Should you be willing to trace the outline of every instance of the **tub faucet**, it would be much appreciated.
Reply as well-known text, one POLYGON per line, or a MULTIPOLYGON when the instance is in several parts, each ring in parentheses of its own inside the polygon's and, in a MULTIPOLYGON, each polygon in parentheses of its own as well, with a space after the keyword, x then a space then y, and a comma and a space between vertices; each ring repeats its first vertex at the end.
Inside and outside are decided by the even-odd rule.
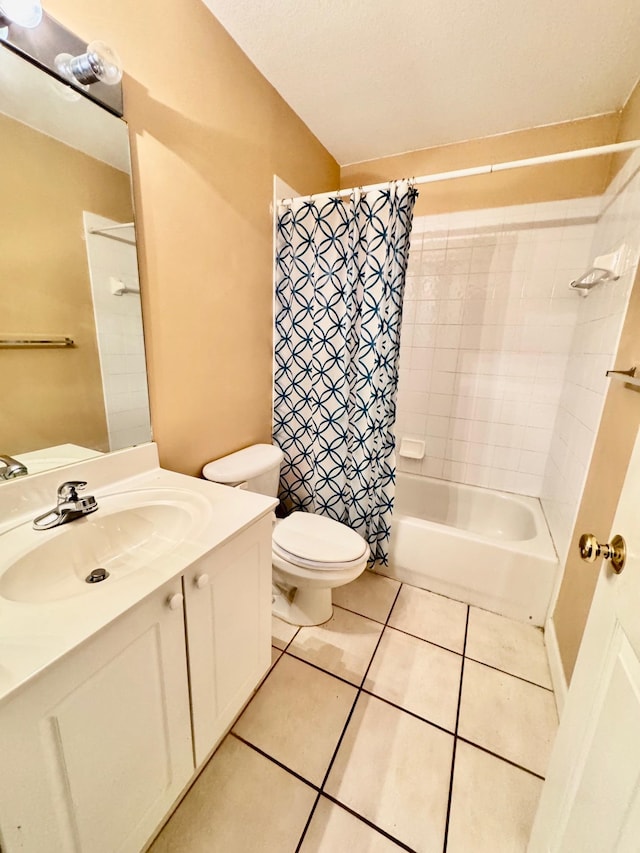
POLYGON ((0 480, 9 480, 24 475, 28 473, 27 467, 21 462, 8 455, 0 454, 0 462, 5 466, 0 468, 0 480))
POLYGON ((60 486, 57 491, 57 503, 56 507, 35 518, 33 522, 33 528, 37 530, 44 530, 59 526, 91 513, 98 509, 98 504, 94 496, 79 497, 76 491, 85 489, 87 483, 83 481, 67 481, 60 486))

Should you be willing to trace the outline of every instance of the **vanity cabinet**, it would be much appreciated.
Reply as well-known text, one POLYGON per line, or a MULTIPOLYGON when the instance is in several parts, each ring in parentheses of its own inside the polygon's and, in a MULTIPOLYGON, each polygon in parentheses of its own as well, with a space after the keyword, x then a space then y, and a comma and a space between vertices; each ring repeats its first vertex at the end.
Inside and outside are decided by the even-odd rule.
POLYGON ((211 552, 186 571, 183 578, 193 721, 194 750, 196 766, 200 766, 218 744, 269 667, 271 660, 271 519, 268 515, 224 545, 211 552))
POLYGON ((185 574, 165 584, 27 684, 0 707, 0 847, 4 853, 140 853, 199 768, 220 741, 268 668, 270 657, 271 521, 265 516, 189 567, 185 574))
POLYGON ((39 676, 0 709, 0 752, 3 770, 0 776, 0 823, 3 853, 22 851, 42 853, 108 853, 140 850, 188 781, 193 772, 187 674, 182 607, 172 610, 167 602, 177 595, 181 598, 180 578, 161 588, 39 676))

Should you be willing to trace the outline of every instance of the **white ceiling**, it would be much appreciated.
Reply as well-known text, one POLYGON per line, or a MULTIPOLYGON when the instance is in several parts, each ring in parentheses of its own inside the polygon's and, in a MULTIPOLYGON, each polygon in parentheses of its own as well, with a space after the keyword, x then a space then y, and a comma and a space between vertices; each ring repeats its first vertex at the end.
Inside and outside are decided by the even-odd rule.
POLYGON ((623 106, 640 74, 640 0, 387 0, 203 0, 264 75, 341 164, 617 110, 623 106))

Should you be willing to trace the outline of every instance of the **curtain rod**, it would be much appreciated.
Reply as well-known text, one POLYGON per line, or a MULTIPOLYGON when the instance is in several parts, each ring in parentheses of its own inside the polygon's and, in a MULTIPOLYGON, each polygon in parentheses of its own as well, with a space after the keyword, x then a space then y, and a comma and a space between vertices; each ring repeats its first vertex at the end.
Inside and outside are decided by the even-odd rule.
MULTIPOLYGON (((413 185, 419 185, 515 169, 619 152, 640 148, 640 140, 629 141, 535 157, 437 173, 410 179, 413 185)), ((288 198, 278 200, 278 205, 289 206, 293 201, 303 199, 314 200, 349 195, 356 189, 360 189, 365 192, 388 188, 391 181, 357 188, 349 188, 302 197, 288 198)))

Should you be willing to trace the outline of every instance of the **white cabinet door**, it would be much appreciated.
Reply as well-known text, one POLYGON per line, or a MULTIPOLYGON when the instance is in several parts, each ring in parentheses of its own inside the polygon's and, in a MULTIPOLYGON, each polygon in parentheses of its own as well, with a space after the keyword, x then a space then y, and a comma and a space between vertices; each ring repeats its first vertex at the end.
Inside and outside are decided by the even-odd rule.
POLYGON ((193 766, 181 583, 179 578, 159 590, 33 681, 0 709, 0 844, 4 853, 139 853, 193 774, 193 766), (181 596, 173 602, 177 609, 169 609, 168 598, 177 594, 181 596))
POLYGON ((622 535, 626 540, 628 555, 624 571, 616 576, 609 563, 603 563, 551 759, 529 845, 530 853, 634 853, 640 850, 640 613, 640 434, 628 470, 611 533, 622 535))
POLYGON ((270 665, 271 619, 271 544, 272 524, 269 516, 257 522, 190 568, 184 575, 186 619, 190 669, 194 743, 196 766, 200 766, 224 735, 270 665))

